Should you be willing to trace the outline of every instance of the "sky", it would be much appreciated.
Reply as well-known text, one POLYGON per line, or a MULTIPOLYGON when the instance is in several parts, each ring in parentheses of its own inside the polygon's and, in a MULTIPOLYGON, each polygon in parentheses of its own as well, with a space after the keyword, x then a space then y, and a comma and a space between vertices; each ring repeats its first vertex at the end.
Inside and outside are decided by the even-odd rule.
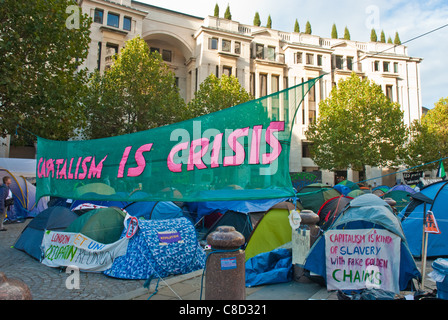
MULTIPOLYGON (((379 38, 382 29, 387 37, 394 39, 395 32, 398 32, 402 43, 438 28, 448 24, 448 0, 342 0, 336 1, 328 0, 324 1, 318 0, 209 0, 139 0, 137 1, 203 18, 209 15, 213 15, 216 3, 220 9, 220 17, 224 16, 227 5, 229 5, 233 20, 245 24, 252 25, 255 12, 259 12, 262 24, 266 26, 267 18, 271 15, 273 29, 292 33, 297 18, 302 33, 308 20, 312 27, 312 34, 330 38, 332 25, 336 24, 339 37, 342 37, 346 26, 349 30, 353 41, 370 41, 370 32, 373 26, 379 38)), ((408 55, 412 57, 424 58, 420 65, 422 105, 431 110, 439 99, 448 97, 448 25, 436 31, 405 44, 408 49, 408 55)))

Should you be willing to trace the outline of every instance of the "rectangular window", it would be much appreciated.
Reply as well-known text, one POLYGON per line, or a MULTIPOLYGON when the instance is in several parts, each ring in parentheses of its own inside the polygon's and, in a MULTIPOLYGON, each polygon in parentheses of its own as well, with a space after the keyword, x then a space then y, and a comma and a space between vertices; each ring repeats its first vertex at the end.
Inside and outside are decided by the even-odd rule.
POLYGON ((393 86, 391 85, 386 85, 386 97, 391 101, 393 101, 393 86))
POLYGON ((394 73, 399 73, 399 66, 397 62, 395 62, 394 65, 394 73))
POLYGON ((239 55, 240 53, 241 55, 241 43, 239 42, 235 42, 235 44, 234 53, 239 55))
POLYGON ((129 17, 124 17, 123 24, 123 29, 126 30, 131 31, 131 25, 132 19, 129 17))
POLYGON ((94 22, 97 23, 103 24, 103 21, 104 11, 100 9, 95 9, 94 14, 94 22))
POLYGON ((321 55, 317 55, 317 64, 318 66, 322 66, 323 65, 323 61, 321 60, 323 60, 323 56, 321 55))
POLYGON ((383 72, 389 72, 389 62, 385 61, 383 63, 383 72))
POLYGON ((164 50, 166 49, 162 50, 162 60, 166 61, 167 62, 172 62, 172 51, 170 50, 164 50))
POLYGON ((297 64, 301 64, 302 62, 302 52, 297 52, 295 55, 295 61, 296 59, 295 63, 297 64))
POLYGON ((98 56, 97 65, 97 69, 100 70, 101 66, 102 50, 102 42, 98 42, 98 56))
POLYGON ((268 46, 267 51, 267 59, 271 61, 275 61, 275 48, 276 47, 268 46))
POLYGON ((213 38, 209 39, 209 49, 212 50, 217 50, 218 48, 218 39, 216 38, 213 38))
POLYGON ((353 57, 347 57, 347 69, 349 70, 353 70, 353 57))
POLYGON ((338 56, 335 57, 336 69, 343 69, 343 56, 336 55, 338 56))
POLYGON ((314 63, 314 54, 306 54, 306 64, 311 65, 315 64, 314 63))
POLYGON ((227 66, 223 66, 223 75, 231 76, 232 74, 232 67, 227 66))
POLYGON ((256 58, 259 59, 264 59, 264 45, 262 44, 256 44, 256 58))
POLYGON ((107 25, 109 26, 118 28, 119 26, 119 17, 121 17, 117 14, 112 13, 108 13, 108 18, 107 25))
POLYGON ((380 62, 378 61, 374 61, 374 71, 379 71, 380 67, 380 62))
POLYGON ((222 42, 222 51, 225 52, 231 52, 231 42, 232 41, 223 39, 222 42))
POLYGON ((156 52, 160 53, 160 48, 152 47, 150 47, 150 51, 151 53, 156 52))
POLYGON ((267 94, 267 74, 260 74, 260 97, 266 96, 267 94))

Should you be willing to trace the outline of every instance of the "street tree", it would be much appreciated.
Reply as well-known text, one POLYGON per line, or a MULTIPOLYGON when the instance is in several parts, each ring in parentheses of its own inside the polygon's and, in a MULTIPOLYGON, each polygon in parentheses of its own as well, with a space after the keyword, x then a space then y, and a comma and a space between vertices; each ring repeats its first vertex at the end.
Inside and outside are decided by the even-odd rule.
MULTIPOLYGON (((408 155, 406 159, 406 164, 410 167, 422 165, 436 160, 441 158, 448 157, 448 97, 446 98, 441 98, 434 106, 434 108, 429 110, 426 115, 422 116, 421 120, 415 120, 412 124, 410 130, 410 140, 408 148, 408 155)), ((439 163, 434 163, 428 166, 425 166, 425 169, 436 169, 438 164, 439 163)), ((448 161, 445 160, 445 168, 448 164, 448 161)))
POLYGON ((243 88, 236 77, 224 75, 220 78, 217 78, 213 73, 201 83, 199 90, 195 93, 195 98, 188 103, 187 108, 188 118, 193 118, 234 106, 254 99, 254 97, 243 88))
MULTIPOLYGON (((85 119, 82 106, 78 101, 84 92, 88 72, 80 67, 87 57, 90 40, 90 31, 91 19, 86 15, 81 13, 81 9, 74 0, 35 0, 31 1, 1 0, 0 6, 0 135, 14 134, 18 125, 39 136, 50 139, 67 140, 75 135, 75 129, 81 127, 85 119)), ((14 138, 14 144, 28 144, 34 141, 35 136, 24 134, 14 138)))
POLYGON ((311 124, 306 133, 307 139, 313 142, 311 149, 312 158, 317 165, 323 169, 334 170, 349 168, 358 171, 364 170, 366 165, 371 166, 397 166, 403 157, 404 146, 407 136, 407 128, 403 121, 403 114, 398 103, 391 102, 383 93, 380 86, 366 79, 361 80, 357 74, 353 73, 348 79, 339 81, 338 85, 333 88, 329 97, 319 103, 319 116, 316 122, 311 124))
POLYGON ((88 138, 99 138, 136 132, 173 123, 182 119, 185 108, 185 104, 179 93, 174 74, 162 59, 159 52, 150 52, 148 45, 140 36, 127 41, 120 54, 115 56, 112 66, 101 75, 97 73, 91 77, 89 93, 84 102, 88 113, 88 125, 85 133, 88 138))

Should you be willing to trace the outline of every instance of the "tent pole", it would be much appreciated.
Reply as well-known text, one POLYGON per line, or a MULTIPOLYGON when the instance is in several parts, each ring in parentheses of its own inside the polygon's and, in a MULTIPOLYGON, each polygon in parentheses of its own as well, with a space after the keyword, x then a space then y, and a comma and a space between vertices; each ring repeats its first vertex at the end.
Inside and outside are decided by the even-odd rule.
POLYGON ((427 241, 427 233, 425 233, 426 217, 426 202, 424 202, 423 218, 422 239, 422 252, 421 256, 422 266, 422 290, 424 287, 425 276, 426 266, 426 261, 427 241))
POLYGON ((424 254, 422 258, 422 287, 424 290, 424 285, 426 269, 426 259, 427 251, 428 237, 428 233, 425 233, 425 243, 424 254))

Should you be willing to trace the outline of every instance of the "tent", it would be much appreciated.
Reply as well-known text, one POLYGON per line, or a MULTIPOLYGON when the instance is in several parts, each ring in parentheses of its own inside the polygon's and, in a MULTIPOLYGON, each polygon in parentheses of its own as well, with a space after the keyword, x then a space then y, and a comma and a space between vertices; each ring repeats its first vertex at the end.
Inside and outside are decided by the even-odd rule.
POLYGON ((170 219, 183 217, 182 209, 171 201, 164 201, 148 202, 145 201, 141 202, 135 202, 131 203, 123 208, 132 216, 139 218, 143 218, 148 220, 155 219, 170 219))
POLYGON ((158 220, 138 220, 138 231, 129 241, 127 251, 125 255, 116 258, 110 269, 104 271, 104 274, 111 277, 125 279, 148 279, 161 277, 165 277, 172 274, 183 274, 204 268, 205 264, 205 252, 200 246, 197 239, 193 224, 186 217, 181 218, 158 220))
POLYGON ((26 252, 37 260, 41 260, 41 244, 45 230, 60 231, 64 230, 74 221, 79 217, 76 214, 65 207, 55 206, 46 209, 38 214, 35 218, 34 217, 24 229, 14 245, 14 248, 26 252))
POLYGON ((261 253, 271 251, 279 247, 292 240, 292 230, 289 219, 290 210, 294 210, 294 205, 289 202, 283 202, 276 205, 266 212, 255 227, 247 241, 245 252, 246 261, 251 258, 261 253))
POLYGON ((341 196, 331 198, 323 204, 317 213, 319 217, 319 221, 318 226, 323 230, 327 230, 335 220, 338 216, 341 211, 346 207, 353 198, 348 196, 340 195, 341 196))
POLYGON ((12 182, 10 186, 11 191, 13 195, 14 204, 11 208, 7 213, 8 220, 15 221, 20 219, 31 218, 36 216, 40 212, 44 210, 48 207, 48 197, 44 197, 37 201, 36 200, 36 187, 28 181, 22 176, 17 176, 11 172, 5 169, 0 168, 0 181, 5 176, 10 176, 12 182))
POLYGON ((119 240, 124 227, 124 222, 125 214, 121 209, 113 207, 109 207, 107 208, 101 208, 89 211, 81 216, 70 224, 64 231, 67 232, 80 233, 98 242, 105 244, 109 244, 119 240))
POLYGON ((382 197, 383 199, 390 198, 396 201, 396 203, 395 207, 398 213, 399 212, 400 212, 406 207, 410 200, 411 193, 407 191, 403 190, 389 190, 389 191, 385 193, 382 197))
POLYGON ((414 260, 409 250, 399 219, 393 212, 392 208, 383 200, 372 194, 366 194, 353 199, 328 230, 316 240, 307 256, 304 268, 316 274, 326 280, 326 258, 325 241, 326 243, 325 233, 331 230, 358 230, 362 229, 369 230, 386 230, 400 238, 400 259, 398 284, 400 290, 405 290, 412 279, 421 277, 414 260))
POLYGON ((422 252, 423 218, 424 212, 429 210, 433 212, 437 225, 442 234, 428 234, 428 239, 427 256, 432 257, 448 256, 448 243, 445 238, 448 233, 448 183, 445 181, 440 181, 424 187, 417 193, 410 195, 411 200, 406 207, 400 212, 398 216, 401 220, 404 232, 408 241, 409 247, 411 252, 414 257, 420 257, 422 252))
POLYGON ((416 191, 411 187, 407 185, 401 184, 400 185, 396 185, 388 190, 389 191, 394 191, 398 190, 405 191, 411 194, 416 193, 416 191))
POLYGON ((111 195, 115 194, 115 189, 104 183, 91 183, 77 187, 74 191, 74 198, 79 198, 80 196, 84 196, 85 198, 86 194, 88 194, 92 193, 94 195, 111 195))
POLYGON ((340 185, 348 187, 351 191, 356 190, 361 188, 355 183, 349 180, 344 180, 340 182, 336 185, 340 185))
POLYGON ((352 198, 355 198, 361 195, 365 194, 366 193, 362 190, 360 189, 356 189, 351 191, 346 195, 352 198))
POLYGON ((328 188, 326 189, 321 189, 317 191, 306 193, 298 193, 297 196, 300 202, 297 207, 301 210, 305 209, 310 210, 317 213, 321 206, 328 200, 341 194, 340 192, 333 188, 328 188))

